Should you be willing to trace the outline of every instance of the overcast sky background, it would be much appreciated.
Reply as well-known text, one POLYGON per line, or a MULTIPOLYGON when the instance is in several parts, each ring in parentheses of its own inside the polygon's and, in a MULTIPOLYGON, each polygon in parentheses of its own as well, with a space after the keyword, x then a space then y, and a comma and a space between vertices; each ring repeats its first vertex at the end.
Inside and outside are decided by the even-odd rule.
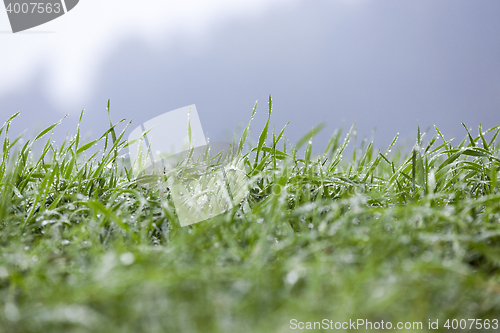
POLYGON ((260 100, 253 136, 257 137, 266 117, 268 95, 272 94, 274 102, 273 123, 280 128, 289 121, 288 138, 293 142, 315 125, 326 121, 328 126, 315 140, 317 147, 324 147, 333 130, 345 123, 347 128, 356 121, 359 134, 369 136, 376 126, 375 145, 384 148, 398 131, 404 139, 416 135, 417 123, 424 129, 435 124, 449 137, 462 138, 465 134, 461 122, 475 128, 481 121, 485 129, 500 124, 500 0, 426 0, 412 1, 390 0, 379 1, 357 0, 212 0, 142 0, 82 0, 72 11, 56 20, 23 33, 11 34, 6 12, 0 7, 0 123, 19 110, 24 111, 13 125, 16 134, 27 128, 28 136, 70 113, 54 137, 61 139, 69 132, 74 133, 79 112, 86 108, 82 130, 95 137, 107 129, 106 101, 111 98, 113 119, 134 119, 131 129, 162 113, 191 104, 196 104, 203 128, 213 142, 227 139, 240 122, 247 123, 255 101, 260 100))

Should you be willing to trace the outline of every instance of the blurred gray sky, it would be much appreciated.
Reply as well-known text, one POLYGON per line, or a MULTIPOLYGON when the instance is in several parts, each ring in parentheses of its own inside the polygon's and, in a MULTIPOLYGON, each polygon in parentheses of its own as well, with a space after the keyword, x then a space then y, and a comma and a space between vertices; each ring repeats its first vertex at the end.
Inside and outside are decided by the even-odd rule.
MULTIPOLYGON (((30 134, 70 113, 57 132, 55 138, 63 138, 68 131, 74 133, 79 112, 85 107, 83 130, 97 136, 107 128, 106 101, 111 98, 113 119, 134 119, 132 128, 159 114, 191 104, 196 104, 203 128, 212 141, 222 141, 236 129, 238 122, 247 123, 255 100, 260 100, 253 137, 257 136, 266 118, 268 94, 272 94, 275 103, 273 122, 280 128, 289 120, 288 138, 293 142, 315 125, 325 121, 329 126, 314 140, 318 147, 323 147, 333 131, 344 122, 347 128, 356 121, 359 134, 369 136, 376 126, 375 142, 378 147, 386 146, 398 131, 404 139, 416 134, 417 123, 424 129, 435 123, 447 137, 462 138, 465 134, 461 121, 476 129, 480 121, 485 129, 500 124, 500 0, 430 0, 408 1, 395 0, 373 1, 360 0, 262 1, 184 1, 152 0, 139 2, 128 0, 82 0, 76 8, 61 18, 31 31, 52 33, 0 34, 0 123, 18 110, 24 110, 14 127, 17 132, 27 128, 30 134)), ((7 16, 0 10, 0 30, 9 31, 7 16)))

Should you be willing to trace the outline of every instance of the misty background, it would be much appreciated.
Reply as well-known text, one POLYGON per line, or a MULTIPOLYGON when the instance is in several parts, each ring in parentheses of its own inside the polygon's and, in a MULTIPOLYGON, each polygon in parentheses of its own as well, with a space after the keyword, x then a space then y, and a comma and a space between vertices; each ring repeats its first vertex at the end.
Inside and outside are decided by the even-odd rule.
POLYGON ((129 131, 155 116, 191 104, 196 104, 204 131, 211 141, 230 140, 239 123, 247 124, 255 101, 259 101, 252 137, 256 139, 267 117, 267 102, 269 94, 273 95, 274 107, 272 122, 279 130, 290 120, 286 137, 293 143, 314 126, 324 122, 328 125, 313 141, 317 148, 324 148, 333 131, 344 124, 347 129, 356 121, 359 136, 371 137, 375 127, 375 147, 385 148, 399 131, 403 140, 414 140, 418 123, 423 130, 435 124, 449 138, 462 139, 466 134, 461 121, 476 131, 480 121, 486 129, 500 124, 500 2, 495 0, 422 0, 416 1, 318 0, 188 1, 154 0, 82 0, 72 11, 56 20, 22 33, 12 34, 6 12, 0 7, 0 124, 16 111, 23 110, 13 125, 13 135, 27 129, 27 137, 32 137, 41 129, 70 114, 55 131, 54 138, 61 141, 68 133, 75 134, 80 110, 85 109, 81 131, 95 138, 108 128, 106 104, 110 98, 113 121, 134 119, 129 131))

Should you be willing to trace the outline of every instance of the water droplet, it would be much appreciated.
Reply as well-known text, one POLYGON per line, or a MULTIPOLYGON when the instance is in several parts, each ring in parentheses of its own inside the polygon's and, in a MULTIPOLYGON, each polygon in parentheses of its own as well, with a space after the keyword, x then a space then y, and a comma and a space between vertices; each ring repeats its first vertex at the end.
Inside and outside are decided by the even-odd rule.
POLYGON ((120 260, 124 266, 125 265, 128 266, 134 263, 135 259, 135 257, 132 253, 128 252, 126 253, 125 253, 120 256, 120 260))
POLYGON ((380 287, 376 289, 375 290, 372 295, 373 295, 374 298, 380 298, 384 296, 385 292, 384 288, 380 287))
POLYGON ((285 280, 288 284, 293 285, 298 281, 299 277, 298 273, 294 271, 290 271, 287 275, 285 280))

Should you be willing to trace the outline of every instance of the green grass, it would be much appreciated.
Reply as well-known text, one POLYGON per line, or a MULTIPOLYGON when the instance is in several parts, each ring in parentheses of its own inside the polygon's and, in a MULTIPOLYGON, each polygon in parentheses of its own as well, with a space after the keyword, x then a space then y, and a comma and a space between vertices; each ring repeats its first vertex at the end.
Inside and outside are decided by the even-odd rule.
POLYGON ((80 131, 57 147, 50 138, 54 124, 23 145, 8 133, 12 117, 0 130, 2 149, 0 174, 0 332, 289 332, 291 318, 304 323, 329 319, 336 321, 364 319, 374 322, 422 322, 426 332, 429 320, 439 320, 441 332, 446 319, 500 319, 500 216, 498 127, 483 132, 480 126, 477 137, 466 129, 464 140, 455 144, 439 132, 418 135, 414 149, 407 152, 394 148, 396 139, 386 151, 375 151, 372 143, 346 151, 351 135, 336 131, 323 154, 313 154, 311 139, 321 128, 313 129, 294 146, 289 144, 283 132, 273 129, 269 120, 254 146, 247 142, 248 126, 239 140, 251 186, 247 209, 239 208, 210 220, 181 229, 169 192, 141 186, 119 162, 128 149, 122 133, 124 123, 115 124, 98 139, 87 144, 80 142, 80 131), (42 150, 36 155, 32 149, 33 141, 47 140, 42 150))

